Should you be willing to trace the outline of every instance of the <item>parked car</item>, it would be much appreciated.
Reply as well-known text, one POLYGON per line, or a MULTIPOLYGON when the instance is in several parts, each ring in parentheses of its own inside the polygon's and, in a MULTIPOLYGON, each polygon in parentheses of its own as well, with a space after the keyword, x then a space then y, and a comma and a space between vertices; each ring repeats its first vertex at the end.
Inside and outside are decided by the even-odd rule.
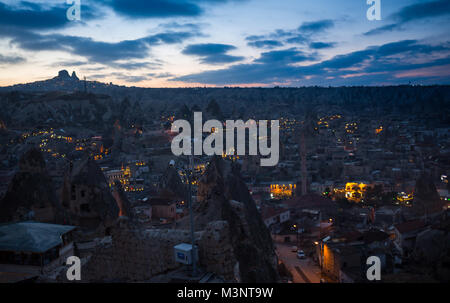
POLYGON ((304 259, 306 258, 305 254, 303 250, 298 250, 297 253, 297 257, 300 259, 304 259))
POLYGON ((292 246, 291 249, 292 252, 297 252, 298 250, 297 246, 292 246))

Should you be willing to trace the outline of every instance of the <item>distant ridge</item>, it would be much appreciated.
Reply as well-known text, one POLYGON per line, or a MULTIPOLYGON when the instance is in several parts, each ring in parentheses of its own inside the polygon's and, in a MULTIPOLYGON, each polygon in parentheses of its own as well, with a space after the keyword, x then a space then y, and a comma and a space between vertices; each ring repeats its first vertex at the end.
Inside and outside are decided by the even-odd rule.
POLYGON ((114 87, 117 88, 125 88, 125 86, 113 85, 112 83, 108 84, 96 81, 88 81, 80 80, 74 70, 70 76, 68 70, 60 70, 57 76, 50 79, 28 83, 12 85, 13 86, 0 87, 0 91, 12 91, 16 90, 25 91, 63 91, 68 92, 83 91, 87 90, 88 91, 95 90, 96 92, 100 92, 105 89, 114 87))
POLYGON ((173 90, 177 91, 195 89, 212 90, 223 89, 230 90, 235 89, 251 91, 262 89, 271 89, 277 91, 281 91, 290 89, 303 90, 334 90, 343 88, 348 89, 360 88, 370 90, 376 88, 405 88, 438 87, 446 89, 450 88, 450 85, 437 84, 435 85, 412 85, 408 84, 398 85, 372 86, 314 86, 292 87, 242 87, 237 86, 209 87, 190 87, 168 88, 160 87, 156 88, 134 86, 116 85, 111 82, 107 83, 95 81, 80 80, 74 70, 71 76, 67 70, 60 70, 57 76, 46 80, 31 82, 32 83, 17 84, 9 86, 0 87, 0 92, 9 92, 14 91, 33 92, 62 91, 70 93, 78 91, 106 94, 111 93, 111 89, 116 92, 119 89, 124 92, 130 89, 147 90, 173 90))

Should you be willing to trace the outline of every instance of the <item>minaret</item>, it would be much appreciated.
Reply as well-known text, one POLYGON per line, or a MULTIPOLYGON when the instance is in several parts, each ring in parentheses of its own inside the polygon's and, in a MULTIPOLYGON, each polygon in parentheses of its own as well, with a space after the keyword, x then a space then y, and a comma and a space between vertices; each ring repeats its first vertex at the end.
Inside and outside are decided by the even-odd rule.
POLYGON ((301 164, 301 194, 306 195, 308 190, 307 189, 308 176, 307 173, 307 144, 313 145, 312 139, 314 135, 314 129, 316 125, 316 120, 317 115, 311 109, 307 109, 305 115, 303 123, 299 128, 300 133, 299 140, 299 144, 301 164))
POLYGON ((307 194, 307 180, 306 153, 306 142, 304 134, 304 130, 305 129, 301 128, 300 132, 300 145, 301 165, 301 192, 302 196, 307 194))

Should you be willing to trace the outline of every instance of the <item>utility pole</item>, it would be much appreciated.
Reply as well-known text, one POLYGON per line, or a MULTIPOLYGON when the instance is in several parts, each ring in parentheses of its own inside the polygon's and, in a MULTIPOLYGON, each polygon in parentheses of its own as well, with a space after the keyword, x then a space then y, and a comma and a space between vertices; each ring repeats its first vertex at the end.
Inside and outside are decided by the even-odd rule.
POLYGON ((304 133, 304 127, 300 128, 300 145, 301 165, 301 192, 302 196, 306 195, 307 193, 307 181, 306 154, 306 145, 304 133))
POLYGON ((195 277, 197 276, 197 272, 196 263, 197 262, 196 257, 195 235, 194 230, 193 212, 192 207, 192 182, 194 171, 194 166, 193 151, 191 151, 191 155, 189 156, 189 160, 190 172, 188 176, 188 202, 189 206, 190 222, 191 233, 192 251, 192 261, 193 269, 192 276, 195 277))

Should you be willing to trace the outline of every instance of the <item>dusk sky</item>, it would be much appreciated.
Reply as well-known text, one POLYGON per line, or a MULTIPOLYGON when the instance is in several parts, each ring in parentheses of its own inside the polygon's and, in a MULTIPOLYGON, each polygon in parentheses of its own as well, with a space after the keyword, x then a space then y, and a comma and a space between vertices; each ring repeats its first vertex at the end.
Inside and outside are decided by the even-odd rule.
POLYGON ((75 71, 80 78, 130 86, 155 87, 228 86, 318 86, 416 84, 450 84, 450 0, 381 0, 381 21, 369 21, 365 15, 369 5, 363 0, 151 0, 147 1, 129 0, 81 0, 81 21, 69 21, 65 14, 70 6, 63 0, 34 1, 0 0, 0 86, 44 80, 55 76, 60 69, 75 71))

